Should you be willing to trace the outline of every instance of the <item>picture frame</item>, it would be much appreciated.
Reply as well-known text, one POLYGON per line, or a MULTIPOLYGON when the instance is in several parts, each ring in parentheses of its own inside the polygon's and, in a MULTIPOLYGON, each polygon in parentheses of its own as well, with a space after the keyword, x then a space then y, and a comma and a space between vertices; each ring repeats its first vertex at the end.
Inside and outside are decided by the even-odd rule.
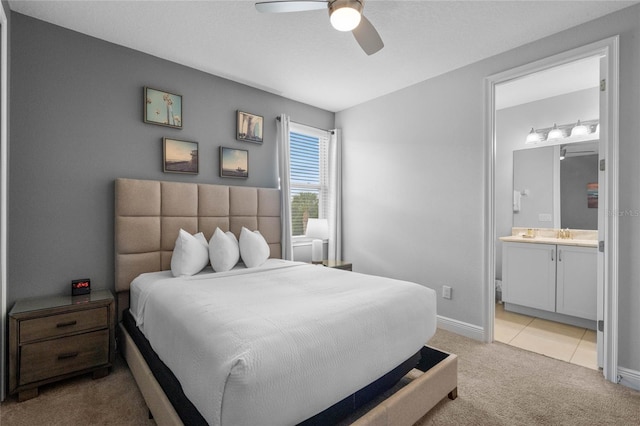
POLYGON ((164 137, 163 140, 163 172, 168 173, 199 174, 199 146, 198 142, 187 141, 164 137))
POLYGON ((249 178, 249 154, 248 150, 239 149, 220 146, 219 158, 220 168, 220 177, 237 178, 249 178))
POLYGON ((599 186, 597 182, 595 183, 587 183, 587 207, 590 208, 598 208, 598 194, 599 186))
POLYGON ((237 110, 237 130, 236 138, 240 141, 262 144, 263 142, 264 118, 261 116, 237 110))
POLYGON ((165 91, 144 86, 144 112, 143 119, 145 123, 159 125, 178 129, 182 129, 183 125, 183 109, 182 96, 165 91))

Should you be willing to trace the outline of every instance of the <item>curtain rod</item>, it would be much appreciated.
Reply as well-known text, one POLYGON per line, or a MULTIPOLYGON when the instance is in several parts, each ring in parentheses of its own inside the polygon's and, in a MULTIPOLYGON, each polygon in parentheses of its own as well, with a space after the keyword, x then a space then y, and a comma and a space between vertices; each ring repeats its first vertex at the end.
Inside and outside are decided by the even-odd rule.
MULTIPOLYGON (((308 125, 306 124, 293 121, 290 121, 296 124, 302 125, 316 129, 328 132, 332 135, 336 133, 332 130, 323 129, 315 126, 308 125)), ((277 121, 281 121, 281 117, 277 115, 276 119, 277 121)))

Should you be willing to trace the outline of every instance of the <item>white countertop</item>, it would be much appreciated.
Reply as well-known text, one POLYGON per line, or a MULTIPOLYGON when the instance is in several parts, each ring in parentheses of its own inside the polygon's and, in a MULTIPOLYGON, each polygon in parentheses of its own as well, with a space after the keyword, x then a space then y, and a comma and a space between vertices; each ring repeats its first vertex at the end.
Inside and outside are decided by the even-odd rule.
POLYGON ((507 242, 534 243, 532 244, 551 244, 586 247, 592 247, 596 248, 598 245, 598 241, 590 239, 563 239, 550 237, 540 236, 533 237, 531 238, 520 235, 512 235, 498 238, 502 241, 507 242))

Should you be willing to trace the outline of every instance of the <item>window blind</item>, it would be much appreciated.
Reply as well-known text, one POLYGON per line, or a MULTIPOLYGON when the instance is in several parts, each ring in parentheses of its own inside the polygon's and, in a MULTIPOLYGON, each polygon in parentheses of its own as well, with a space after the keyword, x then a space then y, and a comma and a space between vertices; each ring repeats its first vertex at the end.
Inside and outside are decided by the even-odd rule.
POLYGON ((308 218, 326 218, 328 203, 328 152, 329 132, 292 124, 290 134, 290 192, 292 211, 292 236, 299 236, 304 235, 308 218))

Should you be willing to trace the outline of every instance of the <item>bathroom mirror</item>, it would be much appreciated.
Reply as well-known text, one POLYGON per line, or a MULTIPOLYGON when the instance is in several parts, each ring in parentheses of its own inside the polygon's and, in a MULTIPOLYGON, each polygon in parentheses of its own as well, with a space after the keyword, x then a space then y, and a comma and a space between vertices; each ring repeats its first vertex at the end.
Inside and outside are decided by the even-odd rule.
POLYGON ((597 229, 598 140, 561 145, 547 146, 513 151, 513 227, 547 228, 597 229))

